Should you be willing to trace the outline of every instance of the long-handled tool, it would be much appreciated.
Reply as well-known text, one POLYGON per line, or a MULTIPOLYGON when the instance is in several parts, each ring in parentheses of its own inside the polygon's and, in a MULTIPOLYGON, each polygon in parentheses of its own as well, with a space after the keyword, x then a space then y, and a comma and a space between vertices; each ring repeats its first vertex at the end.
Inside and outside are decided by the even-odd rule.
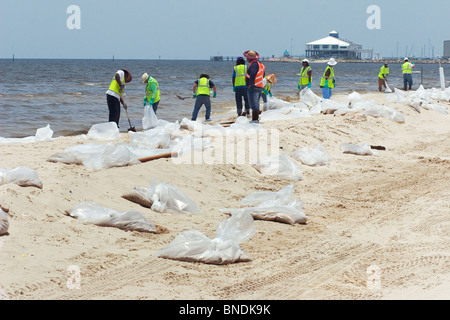
POLYGON ((123 105, 126 112, 130 128, 127 130, 130 131, 136 132, 136 128, 131 125, 131 123, 129 115, 127 110, 127 106, 122 96, 123 105))

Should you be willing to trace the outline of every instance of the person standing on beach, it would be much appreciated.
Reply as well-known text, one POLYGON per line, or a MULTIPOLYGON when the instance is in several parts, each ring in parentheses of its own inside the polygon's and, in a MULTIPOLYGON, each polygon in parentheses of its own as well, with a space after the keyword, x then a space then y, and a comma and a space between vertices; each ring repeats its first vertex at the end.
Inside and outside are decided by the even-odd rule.
POLYGON ((112 80, 109 88, 106 93, 107 97, 107 103, 109 111, 109 122, 115 122, 119 128, 120 112, 120 104, 122 104, 126 110, 127 106, 123 99, 125 87, 125 84, 132 81, 132 76, 130 72, 126 69, 119 69, 115 74, 112 80))
POLYGON ((259 54, 255 51, 249 50, 243 53, 245 58, 246 56, 249 65, 246 77, 246 82, 248 90, 248 98, 250 106, 252 110, 252 123, 259 123, 260 102, 261 96, 263 89, 263 82, 265 75, 265 66, 259 61, 259 54))
POLYGON ((404 91, 408 91, 408 87, 410 91, 411 89, 413 84, 412 73, 412 68, 413 70, 415 66, 414 63, 410 63, 408 58, 406 57, 404 60, 404 65, 403 63, 402 68, 404 83, 404 91))
POLYGON ((379 92, 383 92, 382 91, 383 86, 386 90, 387 88, 386 84, 387 82, 387 78, 389 74, 389 69, 388 62, 384 62, 386 63, 381 67, 378 77, 378 82, 379 92))
POLYGON ((303 59, 305 60, 302 60, 302 67, 300 71, 300 77, 298 86, 298 90, 302 90, 306 88, 311 88, 312 78, 312 70, 307 59, 303 59))
POLYGON ((211 112, 211 108, 210 93, 212 88, 214 92, 212 97, 216 98, 216 87, 210 79, 209 75, 205 74, 201 74, 198 80, 194 82, 193 91, 193 98, 196 98, 196 100, 193 111, 191 120, 196 121, 200 109, 204 104, 206 108, 205 122, 211 121, 210 116, 211 112))
POLYGON ((335 88, 335 78, 334 67, 337 63, 334 58, 330 58, 330 60, 326 63, 328 64, 327 68, 326 68, 321 80, 320 87, 322 88, 323 98, 326 99, 330 99, 332 95, 332 89, 335 88))
POLYGON ((142 76, 142 81, 146 86, 144 102, 143 101, 144 107, 148 104, 152 107, 156 115, 157 110, 160 100, 160 94, 159 85, 157 81, 146 73, 145 72, 142 76))
POLYGON ((267 102, 268 102, 267 98, 268 94, 271 98, 272 96, 271 89, 273 85, 273 84, 277 83, 276 75, 274 74, 270 74, 264 78, 263 83, 264 88, 262 92, 263 107, 263 111, 267 111, 267 102))
POLYGON ((235 96, 237 112, 238 116, 245 116, 250 117, 250 106, 248 100, 247 87, 245 78, 247 73, 248 68, 243 57, 238 57, 236 61, 236 66, 233 67, 233 73, 232 77, 233 91, 235 92, 235 96), (243 99, 245 104, 245 112, 243 112, 243 99))

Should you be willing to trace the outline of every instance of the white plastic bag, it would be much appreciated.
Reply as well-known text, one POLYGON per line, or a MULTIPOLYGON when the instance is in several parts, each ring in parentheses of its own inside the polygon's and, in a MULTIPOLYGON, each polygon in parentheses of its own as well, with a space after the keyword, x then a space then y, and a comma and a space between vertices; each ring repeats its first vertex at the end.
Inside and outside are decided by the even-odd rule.
POLYGON ((220 223, 216 231, 216 238, 210 239, 197 230, 189 230, 180 234, 170 243, 164 248, 156 253, 157 256, 164 258, 183 261, 223 265, 238 262, 245 262, 253 260, 239 247, 241 243, 251 238, 256 232, 253 219, 251 215, 247 213, 239 213, 232 216, 228 219, 220 223))
POLYGON ((371 145, 365 144, 359 145, 343 143, 342 145, 341 143, 341 150, 346 154, 365 155, 372 155, 374 154, 370 146, 371 145))
POLYGON ((35 140, 36 142, 51 141, 52 139, 53 134, 53 130, 51 129, 49 124, 46 125, 48 126, 41 128, 37 129, 35 136, 35 140))
POLYGON ((156 212, 161 212, 181 213, 190 214, 201 213, 200 208, 177 187, 163 182, 157 185, 153 179, 150 184, 149 188, 141 187, 135 187, 134 190, 122 196, 123 198, 149 208, 156 212))
POLYGON ((9 228, 9 224, 8 217, 7 213, 5 212, 0 208, 0 235, 8 234, 7 233, 9 228))
POLYGON ((301 162, 306 165, 313 166, 320 166, 328 164, 330 161, 329 157, 327 156, 323 147, 320 143, 315 148, 307 147, 296 150, 292 152, 291 156, 295 159, 301 162))
POLYGON ((259 160, 254 166, 254 168, 264 175, 268 175, 277 177, 282 178, 294 180, 300 180, 303 178, 302 173, 299 167, 286 155, 286 154, 282 153, 280 154, 266 157, 259 160))
POLYGON ((87 134, 82 136, 83 138, 91 140, 104 141, 110 141, 117 140, 120 138, 120 134, 119 129, 117 126, 116 122, 106 122, 108 123, 103 123, 95 124, 91 127, 87 134))
POLYGON ((307 216, 304 214, 302 204, 299 200, 293 198, 294 188, 295 188, 294 184, 290 184, 277 192, 259 191, 250 194, 240 201, 242 205, 251 205, 251 207, 236 209, 221 209, 222 212, 230 214, 235 214, 241 212, 250 213, 255 220, 264 220, 285 223, 293 225, 296 224, 304 224, 307 220, 307 216))
POLYGON ((144 130, 148 130, 148 129, 157 127, 158 125, 158 119, 153 109, 153 107, 148 104, 144 108, 144 116, 142 121, 142 125, 144 130))
POLYGON ((135 231, 155 233, 156 229, 154 225, 148 219, 138 212, 134 211, 130 211, 121 213, 112 209, 102 207, 94 202, 85 202, 78 205, 70 212, 70 216, 75 218, 82 223, 94 224, 99 226, 114 227, 128 231, 128 230, 135 231))
POLYGON ((38 177, 37 171, 27 167, 21 166, 13 169, 7 168, 0 168, 0 185, 5 184, 13 183, 23 187, 36 187, 42 189, 43 185, 42 181, 38 177))

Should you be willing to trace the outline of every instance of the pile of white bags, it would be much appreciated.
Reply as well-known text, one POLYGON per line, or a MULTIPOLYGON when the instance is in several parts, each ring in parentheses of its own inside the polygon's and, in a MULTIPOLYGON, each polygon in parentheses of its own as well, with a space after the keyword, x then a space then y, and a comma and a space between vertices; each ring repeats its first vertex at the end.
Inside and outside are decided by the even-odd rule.
POLYGON ((159 212, 184 213, 189 214, 201 213, 201 209, 177 187, 163 182, 157 185, 153 179, 148 188, 139 186, 134 188, 135 189, 122 196, 124 198, 128 200, 139 204, 145 207, 150 208, 154 211, 159 212))
POLYGON ((158 126, 158 119, 153 109, 153 107, 148 104, 144 107, 144 116, 142 120, 142 126, 144 130, 147 130, 155 127, 158 126))
POLYGON ((220 223, 216 231, 216 236, 213 240, 196 230, 191 230, 185 231, 175 237, 175 239, 164 248, 156 253, 157 256, 164 258, 183 261, 222 265, 238 262, 247 262, 253 260, 240 248, 240 243, 246 241, 252 237, 256 232, 252 216, 248 213, 242 212, 231 216, 230 218, 220 223))
POLYGON ((276 177, 281 178, 293 180, 301 180, 303 177, 302 171, 300 169, 285 153, 281 153, 271 156, 265 157, 259 160, 253 167, 262 174, 276 177))
POLYGON ((13 169, 7 168, 0 168, 0 185, 5 184, 13 183, 23 187, 36 187, 42 189, 43 184, 39 178, 37 172, 33 169, 21 166, 13 169))
POLYGON ((222 209, 221 211, 228 214, 247 213, 251 214, 255 220, 264 220, 285 223, 293 225, 296 224, 304 224, 307 220, 307 216, 304 214, 302 204, 298 199, 294 199, 293 195, 295 188, 293 183, 276 192, 262 191, 253 192, 240 201, 242 205, 246 205, 251 207, 235 209, 222 209))
POLYGON ((148 219, 138 212, 134 211, 130 211, 121 213, 112 209, 105 208, 93 202, 85 202, 76 206, 73 210, 69 212, 70 216, 75 218, 82 223, 94 224, 99 226, 114 227, 128 231, 135 231, 156 233, 156 227, 148 219))
POLYGON ((315 148, 307 147, 301 148, 296 150, 292 152, 291 156, 295 159, 301 162, 306 165, 311 166, 320 166, 328 164, 330 161, 329 157, 327 156, 323 147, 320 143, 315 148))
POLYGON ((0 208, 0 236, 6 234, 7 234, 9 227, 9 223, 7 213, 5 212, 0 208))

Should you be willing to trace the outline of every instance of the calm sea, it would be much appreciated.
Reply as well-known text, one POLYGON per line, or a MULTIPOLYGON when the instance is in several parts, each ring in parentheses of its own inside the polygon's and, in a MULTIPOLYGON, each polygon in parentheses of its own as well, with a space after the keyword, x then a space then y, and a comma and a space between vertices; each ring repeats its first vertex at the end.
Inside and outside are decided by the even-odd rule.
MULTIPOLYGON (((34 136, 37 129, 49 124, 54 132, 54 137, 86 133, 94 123, 108 122, 108 111, 105 93, 116 70, 126 68, 133 74, 133 81, 126 86, 126 100, 132 125, 138 129, 142 128, 144 87, 141 80, 142 73, 146 72, 159 81, 161 93, 161 100, 158 110, 158 118, 172 122, 186 118, 190 119, 194 103, 192 96, 192 86, 201 73, 208 73, 218 89, 217 99, 212 99, 212 119, 226 112, 234 113, 235 105, 231 79, 234 61, 198 61, 136 60, 64 60, 0 59, 0 136, 5 138, 34 136)), ((377 77, 381 64, 373 63, 339 63, 335 68, 337 87, 334 93, 368 92, 377 91, 377 77)), ((276 73, 278 82, 272 89, 274 97, 281 98, 298 96, 297 85, 301 63, 273 62, 264 62, 266 66, 266 73, 276 73)), ((423 71, 423 74, 414 74, 415 88, 423 81, 424 88, 439 87, 439 65, 416 64, 416 71, 423 71)), ((326 67, 326 63, 313 63, 313 89, 316 94, 322 95, 319 87, 320 77, 326 67)), ((390 64, 391 75, 390 80, 391 87, 403 87, 400 64, 390 64)), ((129 127, 127 116, 122 107, 120 123, 120 131, 126 131, 129 127)), ((450 65, 444 65, 445 74, 450 76, 450 65)), ((198 119, 204 119, 204 108, 200 111, 198 119)))

